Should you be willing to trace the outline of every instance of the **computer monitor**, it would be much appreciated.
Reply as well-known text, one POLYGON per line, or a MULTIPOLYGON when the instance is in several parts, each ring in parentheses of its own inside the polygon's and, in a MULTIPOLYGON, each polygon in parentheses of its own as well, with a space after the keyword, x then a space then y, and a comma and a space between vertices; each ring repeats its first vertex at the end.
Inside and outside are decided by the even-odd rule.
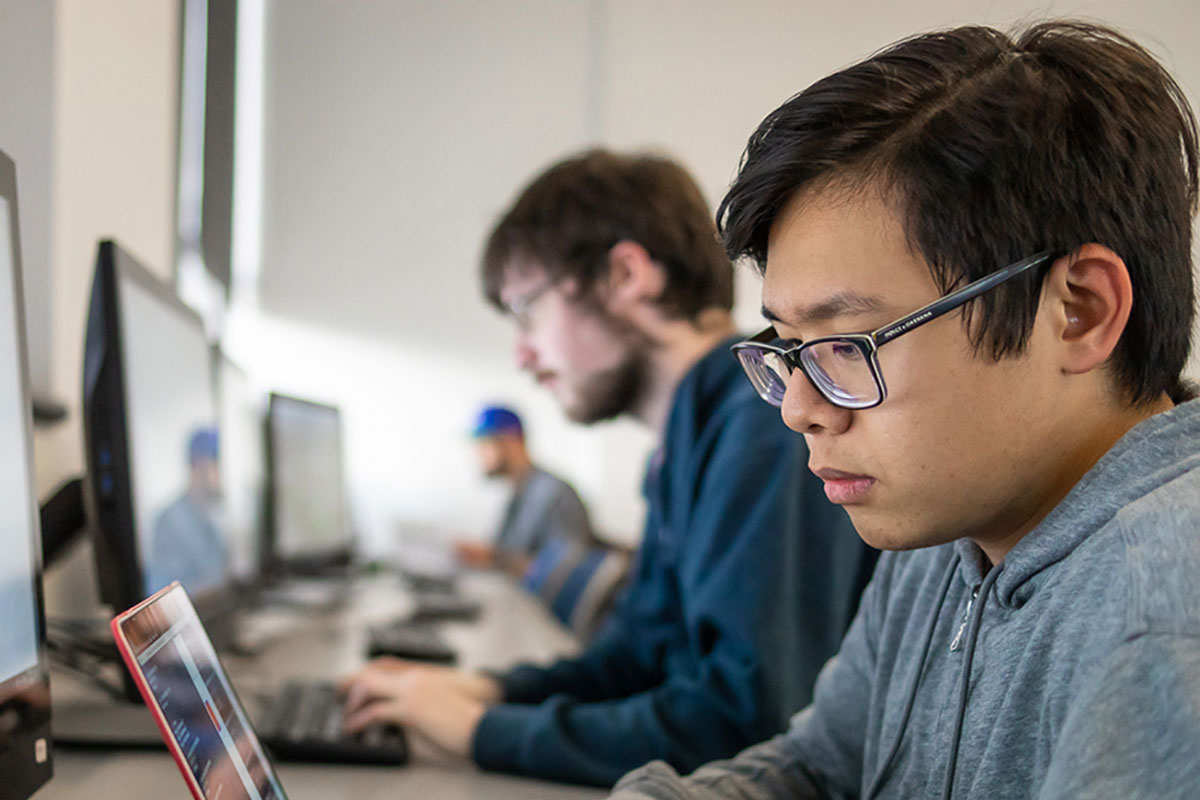
POLYGON ((202 616, 221 641, 233 632, 220 622, 236 608, 221 492, 216 402, 210 347, 201 319, 168 288, 113 241, 99 243, 88 318, 84 362, 83 404, 87 466, 86 490, 101 600, 119 611, 177 579, 192 593, 202 616))
POLYGON ((272 392, 269 399, 267 420, 268 520, 267 559, 271 572, 314 573, 350 563, 353 547, 346 501, 342 418, 337 407, 272 392))
POLYGON ((13 161, 0 152, 0 455, 0 583, 0 777, 0 800, 25 800, 50 779, 52 772, 50 751, 50 698, 45 643, 44 609, 41 582, 40 536, 33 471, 30 394, 25 350, 15 172, 13 161))
POLYGON ((265 512, 265 450, 263 421, 265 414, 265 396, 255 390, 246 372, 218 348, 214 348, 214 366, 218 391, 220 453, 219 457, 222 489, 225 505, 232 575, 240 585, 249 586, 258 581, 264 544, 265 512))

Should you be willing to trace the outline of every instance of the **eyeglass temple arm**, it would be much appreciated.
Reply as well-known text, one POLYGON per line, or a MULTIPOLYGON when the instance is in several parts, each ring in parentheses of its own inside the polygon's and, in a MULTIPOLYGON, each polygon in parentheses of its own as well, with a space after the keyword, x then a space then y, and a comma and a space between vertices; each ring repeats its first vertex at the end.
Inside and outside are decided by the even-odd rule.
POLYGON ((869 334, 874 341, 877 347, 960 306, 1011 278, 1050 259, 1055 254, 1050 251, 1044 251, 1001 269, 944 296, 900 319, 869 334))
MULTIPOLYGON (((738 343, 739 344, 753 343, 768 344, 778 337, 778 335, 772 323, 749 338, 738 343)), ((736 349, 737 344, 734 345, 736 349)))

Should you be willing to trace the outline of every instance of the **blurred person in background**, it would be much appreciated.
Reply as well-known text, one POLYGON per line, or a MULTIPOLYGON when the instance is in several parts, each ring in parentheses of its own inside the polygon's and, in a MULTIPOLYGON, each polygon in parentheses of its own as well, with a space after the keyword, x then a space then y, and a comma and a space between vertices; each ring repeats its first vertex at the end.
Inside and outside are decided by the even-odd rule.
POLYGON ((557 540, 586 546, 594 540, 586 506, 568 483, 533 463, 526 445, 522 420, 514 411, 503 406, 489 405, 481 410, 471 431, 482 471, 489 478, 502 480, 510 485, 512 492, 496 535, 491 543, 460 541, 455 545, 459 560, 467 566, 500 568, 516 578, 522 578, 538 553, 551 541, 557 540))
POLYGON ((487 298, 515 322, 517 364, 554 395, 571 419, 584 425, 628 415, 659 437, 643 478, 647 520, 628 586, 607 621, 580 655, 543 666, 526 664, 494 675, 380 659, 346 681, 348 728, 394 721, 485 768, 572 782, 609 786, 626 770, 658 757, 684 770, 726 755, 783 728, 790 714, 809 703, 814 679, 845 633, 876 555, 857 537, 845 513, 827 500, 819 480, 808 472, 804 438, 789 432, 748 383, 728 347, 738 340, 732 319, 733 273, 700 190, 685 169, 665 158, 591 151, 554 165, 527 186, 497 224, 485 248, 482 279, 487 298))
POLYGON ((222 491, 218 455, 218 435, 216 429, 205 427, 194 430, 189 438, 186 450, 188 465, 188 484, 185 490, 157 516, 153 525, 150 550, 147 560, 147 590, 153 593, 176 579, 193 593, 220 584, 226 577, 230 556, 219 530, 222 512, 222 491))

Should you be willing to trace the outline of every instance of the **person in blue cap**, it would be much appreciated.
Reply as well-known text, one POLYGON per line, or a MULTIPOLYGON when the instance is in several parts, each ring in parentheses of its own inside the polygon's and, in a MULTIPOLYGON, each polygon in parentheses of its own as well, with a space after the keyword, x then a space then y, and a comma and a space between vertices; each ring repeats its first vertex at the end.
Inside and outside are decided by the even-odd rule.
POLYGON ((481 467, 488 477, 503 480, 510 484, 513 492, 493 542, 489 544, 469 541, 460 542, 455 546, 460 560, 468 566, 500 568, 518 578, 523 577, 535 556, 551 541, 588 545, 593 537, 586 506, 568 483, 533 463, 526 445, 522 421, 514 411, 504 406, 488 405, 479 412, 472 431, 481 467))
POLYGON ((187 489, 157 516, 154 523, 146 566, 146 592, 156 591, 174 580, 179 580, 189 592, 201 592, 225 581, 229 563, 229 554, 217 528, 221 507, 221 482, 218 458, 218 433, 213 427, 201 427, 194 430, 188 439, 187 452, 189 474, 187 489))

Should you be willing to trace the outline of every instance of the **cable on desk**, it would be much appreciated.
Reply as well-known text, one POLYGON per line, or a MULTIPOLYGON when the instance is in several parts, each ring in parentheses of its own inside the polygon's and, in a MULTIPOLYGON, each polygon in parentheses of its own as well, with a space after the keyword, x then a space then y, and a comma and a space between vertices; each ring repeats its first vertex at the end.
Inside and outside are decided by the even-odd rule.
POLYGON ((46 643, 49 657, 55 665, 77 676, 120 701, 125 697, 122 687, 104 678, 102 674, 102 667, 107 664, 115 664, 122 668, 119 652, 106 629, 89 620, 72 620, 48 618, 46 643))

